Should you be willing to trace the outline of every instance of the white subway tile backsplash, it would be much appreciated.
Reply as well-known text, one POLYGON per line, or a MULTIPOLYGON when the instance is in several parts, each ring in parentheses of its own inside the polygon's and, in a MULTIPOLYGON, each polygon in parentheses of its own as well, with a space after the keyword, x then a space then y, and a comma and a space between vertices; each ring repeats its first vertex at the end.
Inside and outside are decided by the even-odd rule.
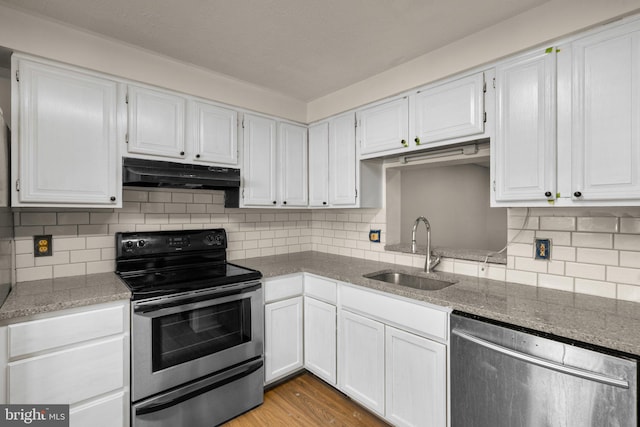
POLYGON ((545 274, 538 274, 538 286, 540 287, 572 292, 574 291, 574 278, 565 276, 545 274))
POLYGON ((578 217, 577 220, 577 231, 596 232, 615 233, 619 231, 619 222, 617 217, 578 217))
POLYGON ((574 231, 576 228, 576 217, 541 217, 539 224, 539 229, 542 230, 569 231, 574 231))
POLYGON ((574 263, 566 262, 565 267, 566 275, 568 276, 588 279, 599 280, 605 280, 606 273, 605 266, 599 265, 579 263, 574 263))
POLYGON ((471 262, 460 260, 454 259, 454 273, 459 274, 477 277, 479 272, 479 266, 477 262, 471 262))
POLYGON ((640 257, 640 234, 616 234, 614 240, 614 245, 615 249, 625 250, 632 251, 638 251, 640 257))
POLYGON ((536 231, 535 238, 542 238, 551 239, 553 245, 567 246, 571 246, 571 232, 555 231, 549 231, 545 230, 543 231, 536 231))
POLYGON ((37 257, 35 259, 35 267, 42 266, 54 265, 65 264, 69 264, 70 255, 70 251, 57 251, 54 246, 53 256, 37 257))
POLYGON ((115 246, 115 240, 114 236, 108 235, 110 236, 94 236, 86 238, 86 248, 90 249, 93 248, 111 248, 115 246))
MULTIPOLYGON (((33 255, 34 244, 33 243, 33 239, 28 239, 30 240, 21 239, 23 240, 15 240, 14 247, 16 255, 17 254, 29 254, 33 255)), ((84 243, 84 239, 82 239, 83 241, 84 243)))
POLYGON ((576 248, 568 246, 557 246, 553 245, 551 251, 551 256, 553 260, 566 261, 576 261, 576 248))
POLYGON ((76 264, 55 265, 53 269, 53 278, 64 277, 75 276, 88 274, 86 272, 86 263, 79 263, 76 264))
POLYGON ((38 266, 40 267, 35 267, 16 269, 16 278, 17 282, 29 281, 36 280, 49 279, 53 277, 53 270, 52 266, 38 266))
POLYGON ((193 203, 193 195, 192 193, 172 192, 171 195, 171 202, 176 203, 193 203))
POLYGON ((634 252, 620 251, 620 266, 625 267, 640 268, 640 252, 634 252))
POLYGON ((588 279, 575 278, 575 292, 597 296, 609 298, 616 298, 616 284, 610 282, 587 280, 588 279))
POLYGON ((607 271, 606 280, 613 282, 634 285, 640 285, 640 269, 629 268, 621 267, 607 267, 607 271))
POLYGON ((511 256, 524 257, 528 257, 532 258, 534 253, 534 248, 533 241, 530 243, 513 243, 508 246, 507 251, 508 255, 511 256))
POLYGON ((78 225, 61 225, 59 226, 44 226, 44 234, 50 234, 56 236, 78 236, 78 225))
POLYGON ((577 261, 581 263, 586 263, 606 265, 618 265, 619 252, 615 250, 598 249, 582 248, 577 248, 577 261))
POLYGON ((115 262, 112 260, 103 261, 86 262, 86 273, 89 274, 112 272, 115 270, 115 262))
POLYGON ((627 233, 640 234, 640 218, 620 218, 620 233, 627 233))
MULTIPOLYGON (((144 202, 148 201, 149 197, 149 191, 141 191, 128 189, 123 191, 123 201, 128 202, 144 202)), ((155 193, 150 193, 153 194, 155 193)))
POLYGON ((640 286, 629 285, 627 284, 617 284, 617 299, 635 302, 640 302, 640 286))
POLYGON ((89 212, 61 212, 57 214, 57 225, 64 225, 71 224, 75 225, 84 224, 89 224, 89 216, 90 216, 89 212))
POLYGON ((34 267, 35 265, 35 259, 32 252, 30 253, 15 254, 15 267, 18 269, 34 267))
POLYGON ((536 272, 543 273, 547 273, 547 268, 548 262, 546 261, 537 260, 529 258, 515 257, 515 269, 519 270, 536 272))
POLYGON ((70 252, 70 263, 77 263, 91 261, 98 261, 102 259, 102 249, 87 249, 85 250, 78 250, 70 252))
POLYGON ((20 226, 33 226, 56 225, 57 223, 57 216, 55 212, 20 212, 20 226))
POLYGON ((537 281, 538 275, 537 273, 515 270, 511 269, 507 269, 506 274, 506 280, 509 282, 528 285, 533 286, 537 286, 537 281))
POLYGON ((598 248, 608 249, 613 248, 613 235, 608 233, 595 233, 577 232, 573 234, 573 246, 577 247, 598 248))

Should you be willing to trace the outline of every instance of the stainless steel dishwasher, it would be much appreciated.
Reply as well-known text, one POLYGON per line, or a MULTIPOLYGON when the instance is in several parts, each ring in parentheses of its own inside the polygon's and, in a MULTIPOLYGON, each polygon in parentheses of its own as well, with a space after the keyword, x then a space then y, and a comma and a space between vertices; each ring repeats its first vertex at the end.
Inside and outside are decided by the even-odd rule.
POLYGON ((638 360, 631 357, 616 356, 539 336, 455 312, 451 317, 450 359, 451 365, 451 427, 537 427, 556 426, 565 427, 638 426, 638 360))

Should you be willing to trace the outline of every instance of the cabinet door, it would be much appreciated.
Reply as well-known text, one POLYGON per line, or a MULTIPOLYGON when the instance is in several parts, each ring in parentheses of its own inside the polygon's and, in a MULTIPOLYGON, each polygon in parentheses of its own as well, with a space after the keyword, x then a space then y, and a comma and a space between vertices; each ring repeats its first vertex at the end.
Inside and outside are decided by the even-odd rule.
POLYGON ((408 139, 408 98, 403 98, 392 101, 370 108, 364 109, 358 113, 358 139, 360 143, 360 154, 364 155, 389 151, 405 148, 409 146, 408 139))
POLYGON ((18 145, 12 148, 19 162, 13 164, 17 167, 19 191, 13 193, 13 206, 24 206, 55 205, 59 206, 88 205, 115 207, 121 203, 120 164, 117 158, 117 124, 116 120, 117 92, 116 82, 73 69, 14 59, 20 78, 12 83, 17 84, 17 98, 14 103, 19 119, 17 134, 18 145))
POLYGON ((305 368, 312 372, 332 385, 336 386, 336 306, 309 297, 305 297, 304 302, 304 337, 305 359, 305 368))
POLYGON ((340 341, 338 361, 339 365, 338 372, 338 382, 340 390, 373 411, 383 416, 385 410, 384 395, 385 391, 384 362, 384 342, 385 336, 383 323, 378 322, 341 309, 339 323, 339 337, 340 341))
POLYGON ((577 200, 623 200, 640 199, 640 24, 635 22, 576 41, 572 48, 573 64, 572 159, 572 199, 577 200))
POLYGON ((328 206, 329 198, 329 150, 328 146, 329 134, 329 124, 325 122, 310 127, 309 130, 309 195, 309 206, 314 207, 324 207, 328 206))
POLYGON ((265 305, 265 382, 268 383, 292 373, 303 367, 303 301, 301 296, 265 305))
POLYGON ((190 129, 189 140, 192 145, 191 154, 191 159, 196 162, 201 162, 230 165, 237 165, 238 161, 237 155, 238 151, 236 131, 237 127, 237 115, 236 111, 220 107, 216 105, 199 101, 191 101, 190 106, 190 129))
POLYGON ((244 167, 243 174, 243 193, 244 205, 257 205, 272 206, 277 204, 276 193, 276 121, 274 120, 247 114, 243 118, 243 139, 244 143, 243 162, 244 167))
POLYGON ((446 397, 447 393, 446 382, 446 349, 444 345, 391 327, 386 326, 386 417, 396 426, 410 426, 437 427, 446 425, 446 397))
POLYGON ((495 201, 537 201, 554 200, 556 191, 555 82, 555 66, 556 54, 543 49, 496 66, 497 116, 494 153, 495 201))
POLYGON ((128 85, 128 108, 128 152, 174 158, 183 158, 185 149, 185 115, 186 99, 178 95, 172 93, 150 88, 128 85))
POLYGON ((412 145, 423 145, 443 140, 483 134, 484 130, 484 76, 482 72, 474 75, 423 90, 414 95, 412 145))
POLYGON ((279 140, 278 148, 280 161, 278 169, 280 172, 280 204, 288 206, 307 206, 307 127, 294 125, 287 123, 280 123, 278 136, 279 140))
POLYGON ((357 165, 356 154, 355 125, 355 119, 353 114, 346 114, 333 119, 329 123, 329 190, 330 204, 338 206, 356 206, 356 169, 357 165))

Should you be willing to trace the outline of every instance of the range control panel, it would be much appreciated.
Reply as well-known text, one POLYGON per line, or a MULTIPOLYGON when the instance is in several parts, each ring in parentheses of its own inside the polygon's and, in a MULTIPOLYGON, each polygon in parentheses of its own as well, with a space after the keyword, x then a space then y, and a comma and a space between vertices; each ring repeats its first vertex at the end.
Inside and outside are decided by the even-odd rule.
POLYGON ((187 230, 144 232, 134 232, 116 233, 116 244, 117 258, 127 258, 148 255, 154 255, 169 254, 179 252, 190 252, 212 250, 225 250, 227 246, 226 230, 222 229, 207 229, 203 230, 187 230))

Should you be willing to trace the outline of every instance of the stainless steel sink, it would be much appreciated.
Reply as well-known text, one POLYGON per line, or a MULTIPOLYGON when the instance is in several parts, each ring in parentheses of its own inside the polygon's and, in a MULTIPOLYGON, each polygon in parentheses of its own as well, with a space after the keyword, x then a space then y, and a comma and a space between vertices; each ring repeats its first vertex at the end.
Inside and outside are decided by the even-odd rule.
POLYGON ((433 278, 418 276, 399 272, 387 271, 382 271, 364 275, 363 277, 371 279, 422 290, 434 291, 443 289, 457 283, 433 278))

